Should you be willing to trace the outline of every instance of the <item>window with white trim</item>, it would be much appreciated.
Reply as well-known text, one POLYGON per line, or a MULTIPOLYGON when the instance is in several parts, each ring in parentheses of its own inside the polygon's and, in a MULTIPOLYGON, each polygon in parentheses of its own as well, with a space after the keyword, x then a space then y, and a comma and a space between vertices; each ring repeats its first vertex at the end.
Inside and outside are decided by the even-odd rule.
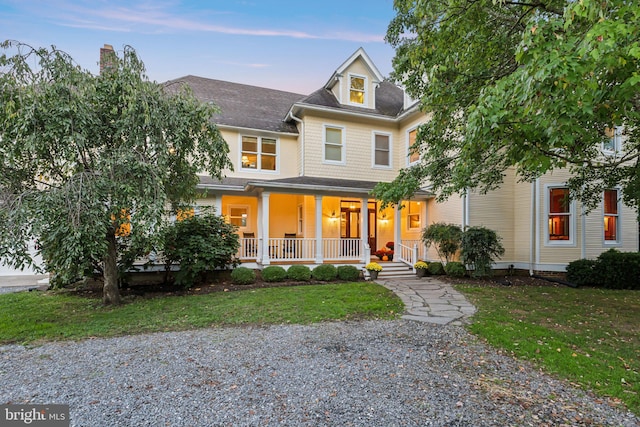
POLYGON ((277 167, 277 140, 273 138, 250 136, 242 136, 241 165, 241 169, 247 169, 269 171, 275 171, 277 167))
POLYGON ((604 200, 603 204, 604 216, 604 238, 605 242, 610 244, 618 242, 619 230, 619 207, 618 190, 614 189, 609 189, 604 191, 604 200))
POLYGON ((547 192, 548 220, 548 239, 550 243, 573 243, 573 224, 574 218, 573 205, 569 198, 569 189, 565 187, 549 187, 547 192))
POLYGON ((409 201, 407 205, 407 231, 416 231, 421 230, 421 202, 409 201))
POLYGON ((228 210, 228 222, 233 225, 235 225, 242 229, 247 227, 249 218, 249 207, 244 205, 229 205, 228 210))
POLYGON ((345 136, 344 128, 335 126, 325 126, 324 131, 324 142, 323 147, 324 155, 323 157, 325 162, 332 163, 345 163, 345 151, 344 134, 345 136))
POLYGON ((419 151, 412 151, 411 147, 415 144, 417 136, 417 128, 410 130, 407 134, 407 153, 409 165, 415 163, 420 159, 420 155, 419 151))
POLYGON ((303 205, 298 203, 297 208, 297 234, 300 235, 304 235, 304 214, 303 205))
POLYGON ((605 154, 611 154, 622 151, 622 126, 615 126, 612 128, 605 128, 605 133, 608 139, 603 144, 602 149, 605 154))
POLYGON ((383 167, 391 167, 391 137, 389 134, 379 133, 374 132, 373 137, 373 155, 374 159, 373 164, 374 166, 383 167))
POLYGON ((366 101, 366 78, 362 76, 349 75, 349 85, 350 83, 349 92, 349 99, 352 104, 364 105, 366 101))

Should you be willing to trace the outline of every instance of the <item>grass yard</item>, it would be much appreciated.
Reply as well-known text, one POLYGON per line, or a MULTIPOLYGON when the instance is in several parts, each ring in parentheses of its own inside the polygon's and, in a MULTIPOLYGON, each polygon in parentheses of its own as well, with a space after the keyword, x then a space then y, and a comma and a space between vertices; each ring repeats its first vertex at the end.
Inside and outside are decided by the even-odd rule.
POLYGON ((218 292, 202 295, 172 296, 128 299, 125 304, 117 307, 102 307, 101 300, 69 294, 49 292, 24 292, 0 295, 0 343, 30 343, 49 340, 76 340, 97 337, 105 337, 164 331, 172 331, 214 326, 297 323, 304 324, 332 320, 363 319, 393 319, 403 310, 403 304, 394 294, 382 286, 369 282, 354 283, 280 287, 229 292, 218 292))
POLYGON ((550 372, 557 374, 582 387, 624 402, 636 415, 640 413, 640 292, 586 288, 574 289, 562 286, 517 286, 513 287, 495 286, 457 285, 457 289, 465 294, 478 309, 470 329, 494 346, 508 350, 518 357, 530 360, 550 372))

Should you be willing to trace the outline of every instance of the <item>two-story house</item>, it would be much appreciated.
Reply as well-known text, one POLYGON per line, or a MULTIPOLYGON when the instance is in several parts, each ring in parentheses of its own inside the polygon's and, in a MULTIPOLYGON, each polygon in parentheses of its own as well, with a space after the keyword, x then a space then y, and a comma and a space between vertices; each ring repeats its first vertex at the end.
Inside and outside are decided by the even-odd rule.
POLYGON ((200 188, 206 196, 198 203, 213 206, 232 223, 238 226, 241 243, 240 257, 244 263, 258 267, 274 263, 287 264, 295 263, 318 264, 328 262, 360 265, 369 262, 372 252, 394 241, 395 260, 412 264, 418 259, 437 259, 435 253, 427 251, 420 241, 421 230, 433 222, 457 223, 464 226, 482 225, 498 231, 507 252, 497 266, 539 271, 564 271, 568 262, 583 257, 594 257, 611 246, 627 252, 638 250, 638 227, 635 211, 622 204, 619 189, 612 189, 603 194, 602 207, 584 216, 579 203, 564 204, 566 174, 562 171, 546 175, 533 183, 518 183, 514 173, 509 173, 501 189, 485 195, 471 193, 465 197, 454 197, 444 203, 437 203, 427 188, 405 202, 403 209, 389 208, 383 210, 368 193, 379 182, 393 180, 400 169, 420 160, 417 154, 410 154, 409 148, 415 140, 417 126, 429 119, 398 86, 386 81, 364 50, 359 49, 337 68, 323 87, 309 95, 305 95, 187 75, 171 82, 188 84, 202 101, 215 103, 222 110, 214 119, 228 144, 234 167, 221 182, 201 175, 200 188))

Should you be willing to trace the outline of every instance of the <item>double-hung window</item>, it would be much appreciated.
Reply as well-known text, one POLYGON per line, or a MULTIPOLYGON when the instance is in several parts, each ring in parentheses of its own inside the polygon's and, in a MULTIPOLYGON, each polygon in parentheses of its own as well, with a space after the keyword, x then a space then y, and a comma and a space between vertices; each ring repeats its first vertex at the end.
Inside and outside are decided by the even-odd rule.
POLYGON ((618 190, 614 189, 609 189, 604 192, 604 236, 605 243, 613 244, 618 242, 619 234, 618 230, 619 226, 619 209, 618 190))
POLYGON ((365 92, 366 85, 366 81, 365 77, 359 76, 350 75, 349 78, 350 86, 349 101, 353 104, 364 105, 366 101, 366 90, 365 92))
POLYGON ((607 139, 603 144, 602 149, 605 154, 613 154, 618 152, 622 150, 622 126, 615 126, 612 128, 605 128, 605 132, 607 139))
POLYGON ((569 189, 565 187, 549 187, 547 195, 548 215, 548 239, 550 243, 573 243, 573 223, 574 219, 573 206, 569 198, 569 189))
POLYGON ((277 167, 277 140, 272 138, 249 136, 242 136, 241 167, 243 169, 270 171, 276 171, 277 167))
POLYGON ((248 226, 249 208, 248 206, 240 205, 230 205, 228 208, 228 222, 231 224, 243 229, 248 226))
POLYGON ((416 141, 417 135, 417 129, 413 129, 408 132, 407 137, 407 145, 408 163, 411 164, 416 163, 420 159, 420 155, 419 151, 412 151, 412 148, 416 141))
POLYGON ((345 161, 345 149, 344 134, 345 136, 344 128, 336 126, 327 126, 324 127, 324 153, 323 157, 325 162, 330 163, 336 163, 343 164, 345 161))
POLYGON ((378 167, 383 167, 387 168, 391 167, 391 137, 389 134, 379 133, 373 133, 373 153, 374 159, 373 166, 378 167))

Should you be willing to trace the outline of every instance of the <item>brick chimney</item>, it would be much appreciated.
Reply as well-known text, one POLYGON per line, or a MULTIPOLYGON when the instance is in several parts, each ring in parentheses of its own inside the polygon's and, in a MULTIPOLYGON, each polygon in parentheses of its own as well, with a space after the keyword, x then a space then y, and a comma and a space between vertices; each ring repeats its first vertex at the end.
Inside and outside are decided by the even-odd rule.
POLYGON ((113 59, 115 55, 115 52, 112 45, 104 44, 104 48, 100 48, 100 74, 102 74, 104 70, 108 70, 109 68, 113 67, 114 63, 113 59))

